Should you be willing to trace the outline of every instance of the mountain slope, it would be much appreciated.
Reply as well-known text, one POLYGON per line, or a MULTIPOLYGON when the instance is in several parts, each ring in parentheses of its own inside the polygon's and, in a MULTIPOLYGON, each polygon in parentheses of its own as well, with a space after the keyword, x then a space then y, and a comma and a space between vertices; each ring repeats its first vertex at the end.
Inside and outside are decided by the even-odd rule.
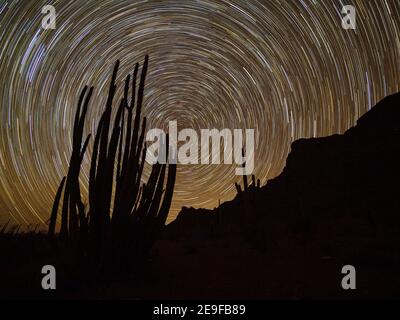
POLYGON ((339 234, 349 240, 361 237, 374 237, 381 236, 390 238, 400 232, 400 190, 398 186, 400 179, 400 92, 385 98, 357 121, 357 125, 351 128, 342 135, 335 135, 321 138, 301 139, 293 142, 285 167, 280 175, 259 189, 254 188, 213 210, 183 208, 177 219, 166 228, 168 234, 180 237, 197 235, 205 238, 215 233, 221 234, 240 229, 246 229, 251 238, 256 238, 256 242, 270 242, 289 234, 301 234, 304 238, 319 239, 321 243, 333 243, 339 234))

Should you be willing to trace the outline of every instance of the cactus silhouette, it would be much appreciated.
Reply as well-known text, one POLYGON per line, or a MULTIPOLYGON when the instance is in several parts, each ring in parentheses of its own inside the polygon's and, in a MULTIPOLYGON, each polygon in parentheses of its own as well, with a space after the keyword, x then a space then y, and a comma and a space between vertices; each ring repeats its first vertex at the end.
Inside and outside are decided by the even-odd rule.
POLYGON ((52 237, 54 236, 58 209, 60 200, 62 193, 63 188, 66 178, 67 177, 63 177, 56 194, 50 218, 48 233, 49 236, 52 237))
MULTIPOLYGON (((260 189, 260 179, 258 179, 256 180, 254 173, 251 177, 251 184, 249 185, 247 176, 245 175, 243 175, 243 191, 240 184, 236 182, 234 184, 238 195, 242 195, 242 192, 251 191, 255 191, 259 189, 260 189)), ((242 149, 242 154, 243 158, 245 153, 243 147, 242 149)), ((245 168, 246 164, 245 161, 242 165, 242 168, 245 168)), ((248 196, 244 196, 245 198, 248 196)))
MULTIPOLYGON (((171 205, 176 175, 176 164, 154 164, 147 182, 141 185, 146 153, 145 136, 146 118, 141 119, 145 82, 148 65, 148 56, 146 56, 142 68, 136 98, 136 80, 140 64, 136 63, 132 77, 128 75, 125 80, 124 93, 114 118, 112 116, 113 102, 117 86, 116 79, 120 61, 116 62, 112 75, 106 106, 97 126, 91 158, 89 177, 88 211, 86 215, 80 192, 79 177, 83 157, 89 141, 90 134, 82 145, 84 122, 93 88, 86 95, 87 87, 84 88, 80 96, 74 122, 73 139, 73 148, 67 175, 61 182, 55 198, 48 231, 49 237, 54 235, 58 208, 63 187, 65 182, 59 238, 68 243, 78 243, 79 250, 92 258, 94 263, 101 264, 112 258, 112 264, 128 265, 148 252, 165 222, 171 205), (127 95, 131 84, 131 98, 127 95)), ((168 151, 168 136, 165 142, 168 151)))

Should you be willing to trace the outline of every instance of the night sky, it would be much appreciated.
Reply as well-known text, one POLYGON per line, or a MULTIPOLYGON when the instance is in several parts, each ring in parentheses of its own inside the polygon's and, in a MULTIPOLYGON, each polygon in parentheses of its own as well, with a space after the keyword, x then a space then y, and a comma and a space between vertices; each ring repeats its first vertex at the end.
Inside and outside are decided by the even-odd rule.
MULTIPOLYGON (((124 77, 133 71, 135 62, 142 62, 146 53, 151 57, 145 90, 144 113, 148 118, 148 128, 167 128, 168 121, 177 120, 179 129, 192 128, 198 131, 203 128, 255 128, 255 175, 264 184, 283 170, 291 142, 302 137, 324 136, 343 132, 354 124, 359 117, 386 95, 400 91, 400 0, 362 0, 356 1, 320 0, 258 0, 102 1, 97 0, 67 1, 0 1, 0 224, 9 220, 13 224, 43 224, 47 221, 58 184, 67 171, 71 151, 73 119, 79 95, 84 85, 95 86, 85 126, 86 133, 94 132, 105 104, 112 68, 117 59, 122 60, 117 82, 122 90, 124 77), (356 30, 343 30, 341 9, 344 4, 352 4, 357 10, 356 30), (54 5, 57 14, 56 29, 43 30, 41 8, 47 4, 54 5)), ((173 219, 182 206, 214 208, 220 202, 232 199, 236 193, 234 183, 242 178, 234 173, 234 165, 179 165, 173 203, 169 220, 173 219)), ((87 191, 90 145, 84 161, 81 177, 83 196, 87 191)), ((120 89, 116 101, 123 95, 120 89)))

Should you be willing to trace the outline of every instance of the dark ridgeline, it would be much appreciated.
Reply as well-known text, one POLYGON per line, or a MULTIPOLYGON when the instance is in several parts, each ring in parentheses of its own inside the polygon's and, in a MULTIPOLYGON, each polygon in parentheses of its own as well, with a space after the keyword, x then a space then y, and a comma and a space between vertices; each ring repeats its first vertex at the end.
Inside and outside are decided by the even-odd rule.
POLYGON ((286 245, 289 252, 291 246, 288 242, 303 241, 320 245, 321 253, 341 255, 345 252, 359 252, 355 259, 363 253, 363 258, 379 259, 376 255, 387 254, 385 258, 400 262, 400 195, 399 191, 400 171, 400 93, 385 98, 357 121, 357 125, 344 133, 321 138, 301 139, 294 142, 282 173, 260 188, 246 187, 248 178, 244 177, 244 190, 236 183, 238 194, 232 201, 226 202, 213 210, 188 208, 183 208, 176 220, 167 226, 165 234, 167 238, 208 238, 212 236, 227 236, 245 230, 245 235, 259 248, 273 250, 274 245, 286 245), (367 250, 370 245, 376 248, 367 250))
MULTIPOLYGON (((146 148, 144 140, 146 123, 146 117, 141 122, 141 113, 146 74, 148 65, 148 56, 146 56, 142 69, 136 98, 136 80, 139 67, 137 62, 130 82, 130 74, 126 77, 123 97, 113 119, 112 108, 116 87, 115 83, 119 64, 118 60, 113 72, 105 109, 100 119, 94 141, 89 180, 89 205, 87 209, 82 201, 79 180, 79 175, 84 154, 90 138, 90 134, 82 145, 84 122, 93 88, 84 88, 80 96, 74 122, 73 139, 73 148, 67 176, 62 179, 55 198, 50 220, 48 234, 51 240, 54 241, 57 212, 64 187, 59 241, 68 248, 76 248, 80 258, 84 257, 88 263, 120 270, 139 263, 150 249, 166 220, 172 200, 176 174, 176 164, 161 164, 157 163, 153 166, 147 183, 141 184, 142 175, 145 162, 146 148), (130 84, 132 93, 129 100, 128 95, 130 84)), ((168 136, 165 142, 168 147, 168 136)))

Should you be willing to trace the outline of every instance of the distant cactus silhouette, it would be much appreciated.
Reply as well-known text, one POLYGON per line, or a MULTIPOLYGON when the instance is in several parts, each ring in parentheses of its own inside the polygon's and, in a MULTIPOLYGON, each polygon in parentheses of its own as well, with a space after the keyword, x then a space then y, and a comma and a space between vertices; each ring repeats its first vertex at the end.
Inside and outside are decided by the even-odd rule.
MULTIPOLYGON (((243 191, 246 191, 252 190, 256 190, 260 188, 260 179, 255 180, 255 176, 253 173, 252 177, 252 181, 250 185, 249 186, 247 175, 243 175, 243 190, 242 189, 241 185, 239 183, 235 182, 235 187, 238 195, 242 194, 243 191)), ((244 169, 246 165, 245 161, 242 165, 242 166, 244 169)), ((244 150, 242 147, 242 155, 244 158, 244 150)))
POLYGON ((10 220, 8 220, 7 223, 2 226, 1 225, 0 235, 4 235, 6 232, 6 230, 10 222, 10 220))
MULTIPOLYGON (((99 121, 94 141, 89 177, 89 207, 87 215, 81 197, 79 175, 83 157, 91 135, 86 138, 82 148, 83 126, 93 88, 92 86, 85 98, 87 87, 83 89, 79 100, 74 123, 73 140, 73 148, 67 176, 61 182, 55 198, 48 231, 49 236, 54 236, 58 206, 65 181, 60 233, 60 238, 67 242, 78 243, 80 249, 96 263, 104 263, 106 259, 112 257, 113 263, 129 265, 128 259, 134 259, 147 253, 167 218, 172 199, 176 173, 176 164, 153 164, 148 181, 141 186, 141 181, 146 155, 145 137, 146 117, 141 122, 141 113, 148 62, 148 56, 146 56, 143 65, 136 99, 136 80, 140 64, 136 63, 131 82, 129 74, 125 80, 124 94, 115 116, 112 121, 112 105, 117 87, 115 83, 120 61, 116 62, 112 76, 105 109, 99 121), (132 92, 129 100, 128 94, 130 83, 132 92), (133 111, 136 103, 136 111, 133 119, 133 111)), ((168 147, 168 135, 166 143, 168 147)))

